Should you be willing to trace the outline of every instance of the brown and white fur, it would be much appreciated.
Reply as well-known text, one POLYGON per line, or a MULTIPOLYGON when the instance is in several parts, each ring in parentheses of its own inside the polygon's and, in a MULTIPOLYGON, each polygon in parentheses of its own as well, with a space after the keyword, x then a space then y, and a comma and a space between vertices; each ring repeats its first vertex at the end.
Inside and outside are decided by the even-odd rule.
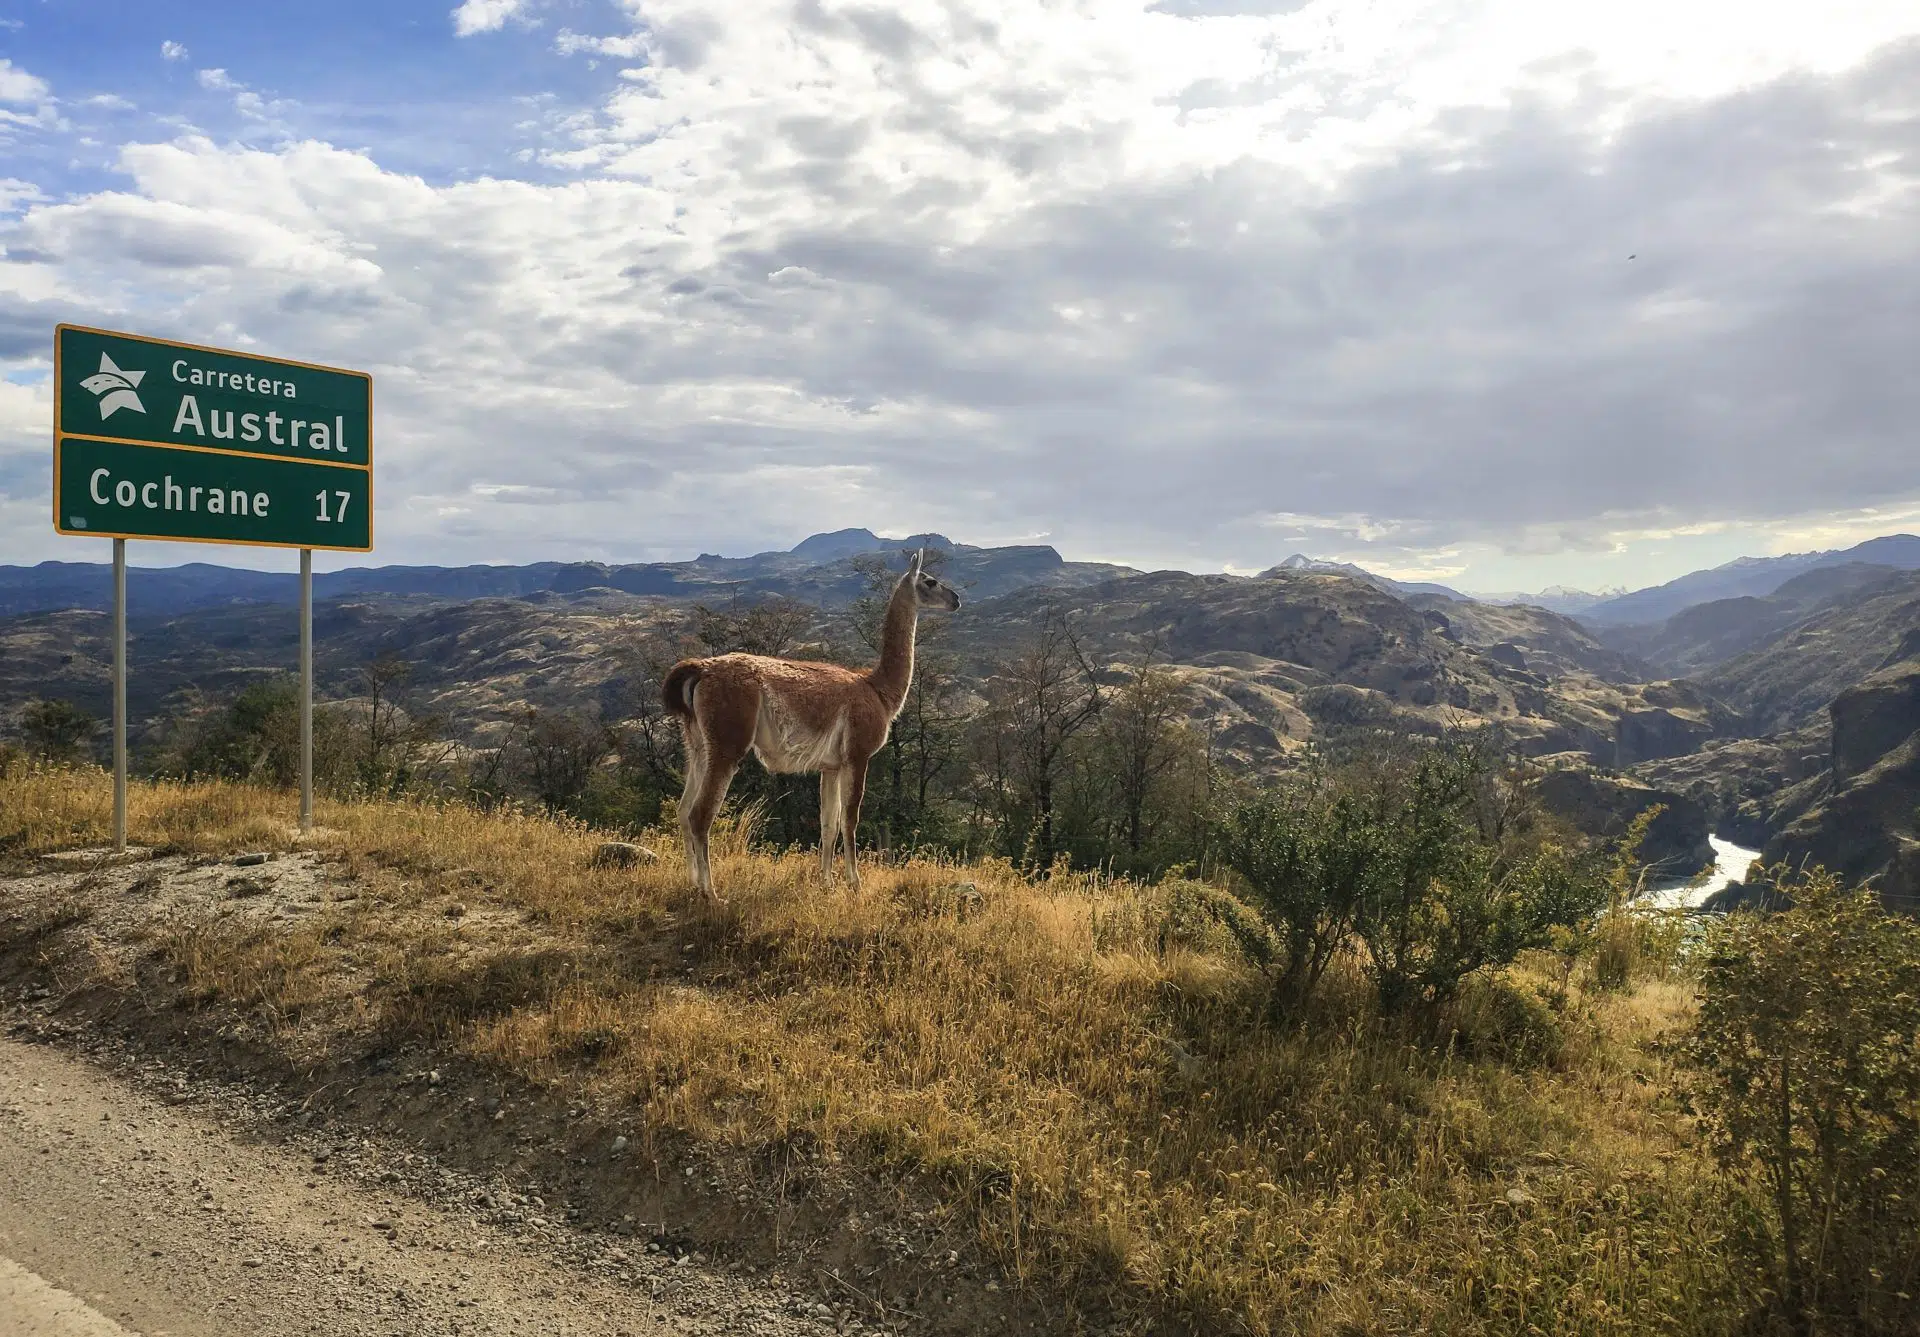
POLYGON ((924 609, 958 610, 961 598, 953 588, 923 570, 923 554, 916 553, 893 591, 886 608, 880 658, 872 668, 861 672, 835 664, 735 653, 680 661, 668 672, 662 687, 664 708, 681 721, 686 748, 686 777, 679 813, 690 871, 697 889, 715 901, 708 846, 710 829, 738 765, 750 750, 770 772, 821 774, 821 863, 824 876, 833 876, 835 841, 843 841, 848 875, 857 890, 859 883, 855 841, 869 760, 883 746, 907 696, 913 673, 918 614, 924 609))

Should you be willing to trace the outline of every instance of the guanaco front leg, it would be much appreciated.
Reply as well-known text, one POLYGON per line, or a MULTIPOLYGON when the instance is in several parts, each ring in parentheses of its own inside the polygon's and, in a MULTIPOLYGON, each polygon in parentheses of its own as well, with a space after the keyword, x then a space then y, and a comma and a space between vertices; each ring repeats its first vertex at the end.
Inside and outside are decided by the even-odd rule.
POLYGON ((840 833, 842 813, 842 778, 845 772, 840 768, 823 768, 820 774, 820 827, 821 835, 820 856, 823 879, 829 883, 833 882, 834 872, 835 843, 840 833))
POLYGON ((844 842, 847 868, 853 888, 857 891, 860 887, 860 879, 857 863, 857 834, 867 769, 867 760, 863 758, 853 762, 841 771, 840 785, 842 805, 840 835, 844 842))

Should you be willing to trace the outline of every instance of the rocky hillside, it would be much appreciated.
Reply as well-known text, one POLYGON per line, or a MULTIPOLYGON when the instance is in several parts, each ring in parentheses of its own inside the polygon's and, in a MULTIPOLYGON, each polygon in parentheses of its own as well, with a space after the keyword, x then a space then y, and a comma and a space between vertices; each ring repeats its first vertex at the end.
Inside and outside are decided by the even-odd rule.
POLYGON ((1920 622, 1920 572, 1902 572, 1821 604, 1816 612, 1788 626, 1765 643, 1718 666, 1700 677, 1702 684, 1746 716, 1750 734, 1762 735, 1802 728, 1820 717, 1835 698, 1884 665, 1920 622))
POLYGON ((1715 739, 1696 751, 1637 763, 1628 771, 1633 778, 1668 792, 1682 793, 1702 805, 1712 831, 1745 847, 1760 848, 1789 820, 1784 814, 1790 794, 1799 786, 1825 775, 1830 762, 1830 736, 1824 719, 1803 729, 1761 738, 1715 739))
POLYGON ((1610 646, 1571 617, 1541 607, 1519 603, 1498 604, 1460 598, 1451 599, 1425 595, 1408 598, 1410 605, 1442 614, 1461 643, 1479 649, 1512 666, 1554 678, 1584 673, 1614 683, 1646 682, 1665 676, 1634 654, 1610 646))
POLYGON ((1818 568, 1856 563, 1912 570, 1920 567, 1920 537, 1903 534, 1876 538, 1847 549, 1759 558, 1741 558, 1712 569, 1692 572, 1659 586, 1637 590, 1591 606, 1580 613, 1580 619, 1589 626, 1656 625, 1694 605, 1735 598, 1768 596, 1793 578, 1818 568))
POLYGON ((1905 574, 1890 567, 1852 563, 1818 568, 1789 580, 1768 596, 1743 596, 1693 606, 1657 625, 1600 628, 1595 634, 1605 645, 1668 676, 1701 675, 1738 656, 1765 647, 1802 620, 1852 601, 1865 591, 1901 580, 1905 574))
POLYGON ((1834 568, 1800 578, 1771 599, 1735 608, 1709 605, 1682 615, 1676 622, 1711 613, 1723 627, 1751 627, 1763 619, 1797 611, 1793 599, 1812 600, 1812 611, 1703 676, 1703 683, 1741 711, 1749 738, 1717 738, 1691 754, 1647 762, 1634 768, 1637 777, 1704 802, 1717 829, 1742 843, 1762 846, 1765 862, 1822 863, 1855 880, 1874 878, 1893 904, 1920 907, 1920 858, 1915 855, 1920 797, 1920 573, 1834 568), (1843 586, 1836 593, 1821 589, 1821 581, 1843 586))
POLYGON ((1034 588, 977 607, 955 624, 954 641, 975 673, 1026 641, 1049 613, 1068 611, 1090 654, 1105 661, 1136 660, 1149 652, 1190 676, 1211 722, 1253 765, 1278 760, 1312 740, 1380 729, 1432 736, 1450 728, 1497 724, 1520 751, 1534 756, 1577 751, 1601 766, 1692 750, 1738 719, 1701 689, 1685 683, 1634 684, 1609 680, 1578 668, 1574 656, 1591 654, 1612 671, 1622 662, 1562 619, 1541 610, 1486 609, 1442 600, 1449 613, 1342 574, 1279 569, 1254 579, 1166 572, 1106 581, 1066 595, 1034 588), (1541 651, 1537 667, 1508 642, 1517 632, 1563 652, 1541 651), (1497 629, 1509 639, 1492 645, 1471 644, 1497 629), (1467 634, 1454 624, 1453 614, 1462 614, 1467 634))
MULTIPOLYGON (((488 599, 445 604, 424 600, 335 601, 315 607, 316 691, 322 699, 356 694, 361 670, 380 654, 396 654, 409 665, 408 695, 417 706, 444 717, 458 737, 483 740, 525 704, 552 707, 617 706, 629 666, 621 651, 627 641, 684 614, 661 600, 548 594, 522 599, 488 599)), ((298 626, 289 610, 273 605, 249 604, 198 610, 176 618, 129 619, 129 731, 136 747, 170 716, 237 692, 252 682, 288 673, 297 664, 298 626)), ((103 721, 110 716, 111 653, 109 616, 95 611, 72 611, 0 620, 0 719, 34 696, 66 697, 103 721)))
POLYGON ((1631 777, 1607 774, 1576 758, 1556 758, 1553 766, 1536 782, 1536 789, 1545 805, 1589 836, 1609 841, 1624 836, 1634 819, 1651 807, 1661 809, 1648 826, 1639 851, 1651 869, 1653 880, 1690 877, 1715 862, 1708 836, 1714 828, 1709 810, 1699 798, 1631 777))
POLYGON ((1920 910, 1920 632, 1914 632, 1883 667, 1836 696, 1829 709, 1831 739, 1827 771, 1784 791, 1775 813, 1780 826, 1763 851, 1767 862, 1821 863, 1855 881, 1872 880, 1890 904, 1911 911, 1920 910))

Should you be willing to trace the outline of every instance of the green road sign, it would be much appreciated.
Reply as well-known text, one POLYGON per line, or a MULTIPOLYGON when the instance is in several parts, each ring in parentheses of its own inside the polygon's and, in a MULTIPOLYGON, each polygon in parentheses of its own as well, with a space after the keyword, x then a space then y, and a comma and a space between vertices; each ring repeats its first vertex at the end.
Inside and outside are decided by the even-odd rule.
POLYGON ((56 432, 159 444, 193 445, 275 457, 370 465, 371 378, 366 374, 61 324, 56 331, 56 432))
POLYGON ((54 499, 57 529, 64 534, 162 539, 366 551, 371 549, 371 471, 353 466, 321 466, 253 456, 63 436, 56 443, 54 499))
POLYGON ((270 545, 366 551, 371 548, 371 378, 364 373, 62 324, 55 331, 55 528, 65 534, 270 545))

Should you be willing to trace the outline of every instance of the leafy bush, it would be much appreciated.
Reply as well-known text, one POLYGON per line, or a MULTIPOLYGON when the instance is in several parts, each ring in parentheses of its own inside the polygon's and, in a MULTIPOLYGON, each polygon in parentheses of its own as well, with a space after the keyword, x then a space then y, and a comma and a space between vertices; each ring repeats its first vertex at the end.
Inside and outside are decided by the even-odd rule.
POLYGON ((1204 951, 1236 950, 1262 968, 1272 966, 1276 942, 1264 921, 1237 898, 1211 885, 1185 877, 1171 877, 1153 888, 1160 907, 1154 929, 1154 946, 1162 953, 1175 946, 1204 951))
POLYGON ((1312 990, 1328 963, 1356 935, 1365 947, 1365 967, 1384 1010, 1443 1003, 1475 972, 1509 963, 1525 950, 1550 946, 1555 928, 1584 922, 1607 900, 1607 883, 1584 852, 1557 841, 1554 832, 1527 806, 1522 791, 1498 775, 1489 751, 1470 742, 1451 740, 1418 753, 1333 774, 1316 768, 1300 783, 1242 803, 1223 825, 1222 858, 1246 881, 1251 899, 1278 938, 1276 997, 1295 1003, 1312 990))
POLYGON ((1567 1031, 1544 997, 1504 977, 1471 980, 1451 1003, 1443 1020, 1450 1028, 1452 1042, 1466 1055, 1488 1057, 1513 1067, 1552 1065, 1560 1061, 1567 1047, 1567 1031))
MULTIPOLYGON (((281 675, 250 683, 223 705, 177 721, 155 765, 161 774, 192 780, 215 778, 252 781, 284 788, 298 783, 300 760, 299 685, 296 677, 281 675)), ((321 703, 314 711, 314 765, 316 785, 325 792, 346 790, 351 769, 349 730, 345 716, 321 703)))
POLYGON ((1764 1185, 1775 1214, 1774 1266, 1782 1308, 1801 1332, 1818 1325, 1872 1332, 1920 1332, 1920 923, 1885 912, 1871 892, 1844 889, 1835 876, 1819 869, 1795 877, 1773 869, 1768 877, 1794 904, 1778 914, 1735 913, 1711 931, 1703 967, 1700 1010, 1688 1048, 1699 1073, 1693 1094, 1722 1167, 1764 1185))
POLYGON ((1329 963, 1353 934, 1369 878, 1378 874, 1384 824, 1377 804, 1363 794, 1345 791, 1323 771, 1315 770, 1301 783, 1248 798, 1231 811, 1221 833, 1221 857, 1246 883, 1248 898, 1271 927, 1278 949, 1271 952, 1276 1000, 1285 1006, 1300 1002, 1314 989, 1329 963))
POLYGON ((1487 753, 1470 743, 1449 742, 1422 755, 1406 774, 1389 778, 1382 788, 1387 810, 1385 855, 1363 901, 1358 928, 1383 1008, 1444 1002, 1467 976, 1486 967, 1508 964, 1523 951, 1549 946, 1554 928, 1590 917, 1607 899, 1606 883, 1583 853, 1553 840, 1512 788, 1498 778, 1487 753))
POLYGON ((27 747, 35 756, 48 761, 78 761, 91 756, 93 740, 100 730, 100 724, 94 717, 70 701, 63 699, 38 699, 27 704, 20 713, 20 732, 27 747))

